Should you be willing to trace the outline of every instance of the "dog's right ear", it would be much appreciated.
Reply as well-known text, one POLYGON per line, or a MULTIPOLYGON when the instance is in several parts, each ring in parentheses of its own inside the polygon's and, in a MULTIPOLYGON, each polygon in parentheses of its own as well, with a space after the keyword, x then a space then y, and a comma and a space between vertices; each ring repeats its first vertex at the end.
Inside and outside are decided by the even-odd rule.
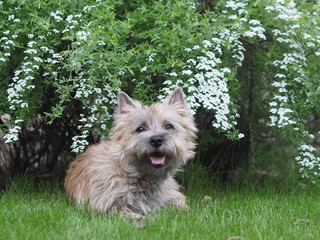
POLYGON ((133 109, 138 107, 138 103, 130 98, 127 94, 121 91, 119 91, 118 94, 118 102, 117 111, 122 114, 131 111, 133 109))

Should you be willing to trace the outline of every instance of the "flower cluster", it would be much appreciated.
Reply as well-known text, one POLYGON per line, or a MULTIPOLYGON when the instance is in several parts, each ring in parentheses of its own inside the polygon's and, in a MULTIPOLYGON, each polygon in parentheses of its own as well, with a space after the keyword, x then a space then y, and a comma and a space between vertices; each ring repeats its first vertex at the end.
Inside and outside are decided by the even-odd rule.
MULTIPOLYGON (((265 30, 261 25, 260 21, 254 19, 248 20, 245 16, 249 13, 246 9, 248 4, 246 0, 237 0, 233 1, 226 1, 225 7, 221 12, 225 18, 231 20, 233 27, 229 29, 225 29, 216 32, 212 32, 212 38, 207 40, 203 40, 201 45, 196 45, 190 48, 184 50, 193 57, 186 60, 186 64, 183 70, 169 73, 170 78, 163 83, 168 87, 163 90, 168 93, 175 87, 180 86, 188 90, 186 100, 194 114, 200 106, 208 110, 213 110, 215 113, 215 121, 211 124, 218 130, 227 133, 233 139, 239 139, 245 135, 239 134, 235 127, 237 123, 236 119, 240 116, 237 113, 229 88, 235 80, 237 68, 242 66, 245 49, 239 39, 242 36, 250 38, 267 39, 264 34, 265 30), (231 59, 226 57, 228 52, 231 56, 231 59)), ((211 19, 211 22, 216 22, 216 19, 211 19)))
MULTIPOLYGON (((220 131, 226 132, 234 130, 236 123, 236 119, 238 116, 232 108, 233 104, 229 94, 228 83, 229 77, 232 76, 231 69, 223 66, 221 58, 222 48, 224 41, 220 38, 211 38, 213 39, 203 41, 201 45, 197 45, 184 50, 195 57, 187 59, 184 69, 179 73, 173 72, 169 73, 169 79, 164 82, 168 87, 163 90, 168 94, 174 88, 180 86, 187 90, 186 100, 192 112, 195 114, 199 107, 203 107, 208 110, 213 110, 215 113, 215 120, 212 125, 220 131)), ((223 33, 229 43, 233 42, 235 40, 229 31, 223 33)), ((243 136, 241 134, 235 137, 238 138, 243 136)), ((239 55, 234 55, 236 59, 239 55)))
POLYGON ((48 75, 52 75, 55 79, 57 76, 57 72, 53 71, 54 67, 60 63, 63 57, 58 53, 44 45, 44 41, 41 41, 46 37, 39 35, 41 36, 36 36, 32 34, 28 34, 27 36, 29 40, 26 45, 26 49, 24 51, 24 58, 21 64, 21 68, 14 71, 14 76, 11 82, 8 87, 7 92, 7 97, 9 105, 9 109, 13 111, 19 110, 21 112, 21 116, 17 115, 12 127, 9 132, 5 137, 7 143, 16 141, 18 136, 18 131, 15 130, 22 128, 20 126, 23 121, 23 116, 24 112, 28 112, 29 104, 28 100, 29 96, 36 87, 33 81, 40 76, 40 71, 45 69, 48 70, 43 73, 43 77, 48 77, 48 75), (12 136, 15 134, 15 137, 12 136))
POLYGON ((21 129, 21 126, 19 124, 24 121, 20 119, 16 119, 18 120, 15 120, 14 125, 13 127, 9 128, 9 132, 4 136, 5 142, 5 143, 9 143, 14 142, 19 140, 18 135, 19 137, 19 133, 21 129))
MULTIPOLYGON (((309 97, 304 100, 304 108, 312 108, 314 104, 310 98, 315 94, 314 89, 310 88, 310 80, 306 70, 308 67, 308 57, 311 53, 318 54, 313 50, 320 46, 319 36, 311 35, 308 29, 304 28, 300 21, 303 17, 303 13, 298 10, 294 1, 274 0, 272 4, 264 9, 274 18, 274 22, 281 24, 281 27, 272 30, 273 36, 282 52, 282 58, 273 61, 273 65, 275 69, 274 81, 272 85, 276 91, 270 104, 270 126, 274 126, 279 128, 283 128, 287 126, 293 126, 293 128, 302 139, 306 135, 305 124, 305 119, 301 119, 298 113, 301 109, 297 108, 296 104, 299 99, 301 93, 305 93, 309 97), (288 89, 293 89, 299 85, 300 92, 293 92, 288 89)), ((300 172, 303 178, 313 178, 319 175, 320 158, 316 156, 316 150, 310 145, 304 143, 299 148, 299 154, 296 159, 300 167, 300 172)), ((320 29, 315 21, 313 21, 314 27, 320 29)))
MULTIPOLYGON (((303 16, 296 8, 296 4, 292 1, 286 2, 282 0, 276 0, 272 6, 268 6, 265 8, 268 13, 273 13, 275 21, 279 21, 283 23, 284 28, 282 30, 278 29, 274 29, 272 32, 276 41, 288 52, 284 52, 282 59, 273 61, 273 65, 276 67, 277 71, 274 77, 275 80, 272 85, 277 89, 277 94, 273 96, 273 100, 270 104, 270 114, 271 126, 283 127, 289 125, 295 125, 297 122, 292 113, 294 112, 291 108, 289 97, 289 91, 287 90, 287 86, 291 86, 296 83, 303 83, 305 78, 304 70, 306 67, 306 52, 304 48, 296 38, 299 34, 298 31, 301 31, 302 26, 299 23, 299 19, 303 16)), ((307 45, 315 47, 314 40, 309 34, 310 40, 307 45)))
POLYGON ((317 182, 319 177, 320 177, 320 157, 318 157, 316 153, 317 151, 314 147, 305 143, 303 143, 299 148, 299 154, 300 155, 295 158, 299 166, 299 171, 301 174, 302 178, 310 179, 314 182, 316 183, 317 182))
MULTIPOLYGON (((70 65, 67 66, 68 69, 77 71, 77 77, 71 80, 75 82, 74 89, 74 93, 73 98, 80 101, 82 104, 82 112, 77 127, 80 133, 80 134, 73 137, 72 152, 79 153, 83 152, 88 143, 87 139, 93 129, 99 129, 98 133, 107 132, 107 124, 111 118, 109 106, 115 105, 117 88, 114 89, 107 84, 108 80, 104 78, 98 79, 91 73, 95 70, 92 64, 92 60, 88 60, 86 57, 87 45, 93 44, 90 31, 85 31, 76 26, 82 22, 81 17, 89 14, 94 9, 100 6, 100 1, 97 1, 97 4, 85 6, 80 14, 70 15, 66 18, 67 26, 62 32, 70 35, 72 29, 74 33, 74 41, 72 44, 72 51, 70 51, 68 58, 70 65)), ((96 43, 100 46, 104 46, 106 44, 100 40, 96 43)))
MULTIPOLYGON (((14 72, 14 74, 7 89, 7 98, 9 105, 9 109, 13 112, 11 124, 7 133, 4 137, 6 143, 17 142, 19 132, 27 114, 31 114, 28 110, 33 106, 30 100, 36 87, 35 80, 43 77, 48 83, 50 78, 52 82, 58 89, 58 93, 63 86, 59 86, 59 73, 62 69, 62 63, 67 60, 59 52, 55 50, 55 46, 49 44, 55 39, 59 39, 61 33, 74 40, 74 47, 89 39, 89 32, 81 30, 80 24, 82 21, 83 14, 88 14, 90 10, 99 6, 99 0, 96 4, 92 5, 83 8, 81 13, 77 14, 72 14, 66 15, 62 10, 56 10, 48 14, 52 20, 48 30, 26 33, 15 30, 21 28, 19 16, 24 14, 22 9, 18 7, 13 8, 14 14, 8 14, 8 20, 5 25, 8 29, 3 32, 3 36, 0 39, 0 47, 2 50, 0 53, 0 64, 6 64, 15 48, 24 44, 23 60, 18 68, 14 72), (28 40, 22 43, 18 41, 24 37, 22 36, 26 36, 28 40)), ((75 97, 77 98, 82 88, 83 91, 83 82, 79 81, 79 88, 75 97)), ((86 97, 92 93, 88 92, 82 99, 87 99, 86 97)), ((94 115, 88 118, 94 123, 94 115)), ((79 69, 79 65, 75 64, 73 69, 79 69)), ((84 124, 88 130, 88 123, 84 124)), ((83 132, 88 136, 87 131, 83 132)), ((83 141, 80 146, 84 146, 83 141)), ((106 109, 100 108, 106 112, 106 109)), ((83 123, 84 117, 81 117, 83 123)), ((100 100, 96 99, 97 103, 100 100)))
POLYGON ((226 1, 225 10, 222 10, 222 14, 224 14, 226 19, 227 18, 233 22, 233 30, 234 34, 240 35, 247 38, 256 38, 260 40, 266 40, 265 31, 264 27, 262 26, 261 21, 254 19, 248 19, 248 15, 249 15, 247 8, 248 8, 248 1, 246 0, 237 0, 233 1, 226 1))
POLYGON ((9 57, 11 56, 11 52, 15 45, 14 39, 18 38, 16 34, 10 34, 10 30, 7 30, 3 32, 4 36, 0 38, 0 46, 2 49, 2 51, 0 53, 0 62, 4 62, 8 61, 9 57))
POLYGON ((84 77, 87 75, 83 72, 79 72, 78 77, 76 88, 77 89, 75 93, 74 98, 80 100, 83 105, 83 110, 86 114, 81 113, 78 128, 81 134, 73 137, 73 143, 71 147, 73 152, 77 153, 81 153, 85 148, 88 144, 87 138, 89 135, 94 126, 100 128, 100 132, 102 131, 106 131, 107 129, 106 123, 110 120, 112 116, 110 115, 109 110, 107 106, 115 105, 116 101, 116 96, 108 84, 104 84, 104 87, 95 86, 91 83, 97 82, 92 79, 84 77))

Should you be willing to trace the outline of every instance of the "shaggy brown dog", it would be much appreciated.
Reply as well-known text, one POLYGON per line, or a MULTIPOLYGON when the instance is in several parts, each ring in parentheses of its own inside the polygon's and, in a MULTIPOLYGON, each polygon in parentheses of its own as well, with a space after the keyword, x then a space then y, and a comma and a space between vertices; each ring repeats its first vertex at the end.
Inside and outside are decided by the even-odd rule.
POLYGON ((65 189, 71 200, 77 203, 86 203, 93 209, 103 212, 108 212, 117 209, 128 215, 137 213, 142 214, 147 213, 154 209, 158 209, 163 206, 172 204, 181 207, 187 206, 185 196, 179 192, 179 184, 172 178, 181 165, 194 156, 196 129, 192 115, 188 110, 185 103, 182 90, 178 88, 162 103, 156 103, 149 106, 143 106, 140 102, 133 100, 123 92, 118 93, 118 106, 116 110, 114 124, 108 141, 103 141, 97 145, 91 146, 70 165, 65 182, 65 189))

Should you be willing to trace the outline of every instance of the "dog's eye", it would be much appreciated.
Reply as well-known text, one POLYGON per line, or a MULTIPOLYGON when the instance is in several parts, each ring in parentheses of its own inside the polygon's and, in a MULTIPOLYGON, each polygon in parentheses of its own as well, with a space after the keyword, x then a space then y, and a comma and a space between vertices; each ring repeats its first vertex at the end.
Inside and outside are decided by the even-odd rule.
POLYGON ((141 132, 146 130, 146 128, 142 127, 138 127, 136 130, 136 132, 141 132))
POLYGON ((171 124, 166 124, 165 128, 168 129, 174 129, 173 125, 171 124))

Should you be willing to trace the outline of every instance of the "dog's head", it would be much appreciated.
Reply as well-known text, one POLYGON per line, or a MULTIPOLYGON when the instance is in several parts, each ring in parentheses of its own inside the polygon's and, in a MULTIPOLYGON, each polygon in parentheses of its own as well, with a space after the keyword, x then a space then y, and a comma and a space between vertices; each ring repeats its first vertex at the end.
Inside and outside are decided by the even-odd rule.
POLYGON ((112 130, 111 139, 119 143, 123 151, 123 158, 127 169, 131 168, 133 173, 135 171, 142 177, 166 176, 167 172, 174 173, 179 166, 187 162, 187 160, 194 156, 196 129, 193 118, 186 105, 181 87, 177 88, 172 94, 165 99, 163 103, 156 103, 149 106, 144 106, 139 102, 131 99, 128 95, 123 92, 119 92, 118 97, 118 106, 116 110, 114 126, 112 130))

